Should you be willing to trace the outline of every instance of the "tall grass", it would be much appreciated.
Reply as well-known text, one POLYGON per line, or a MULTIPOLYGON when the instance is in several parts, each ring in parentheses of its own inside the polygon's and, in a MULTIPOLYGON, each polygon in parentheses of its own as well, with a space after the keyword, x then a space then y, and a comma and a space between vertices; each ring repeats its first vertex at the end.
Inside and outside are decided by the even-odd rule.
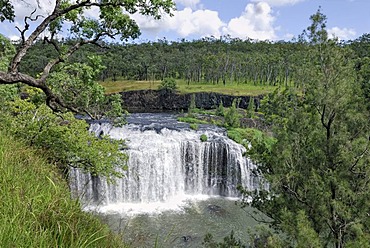
POLYGON ((8 135, 4 131, 0 131, 0 247, 116 247, 124 247, 123 242, 95 217, 88 213, 82 212, 77 201, 71 199, 67 183, 59 175, 56 169, 40 156, 36 156, 34 151, 8 135))

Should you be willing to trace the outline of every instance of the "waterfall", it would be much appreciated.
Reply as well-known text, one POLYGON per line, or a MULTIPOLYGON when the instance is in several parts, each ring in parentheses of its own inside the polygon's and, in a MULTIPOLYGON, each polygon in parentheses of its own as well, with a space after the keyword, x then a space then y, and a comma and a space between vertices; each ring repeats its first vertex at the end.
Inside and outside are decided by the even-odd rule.
POLYGON ((233 197, 240 195, 236 186, 242 185, 246 188, 252 190, 259 187, 260 179, 251 172, 256 168, 251 160, 244 156, 245 148, 226 137, 222 131, 209 129, 197 131, 186 128, 177 129, 163 128, 151 128, 146 125, 130 124, 120 128, 114 127, 107 123, 101 124, 92 124, 90 130, 98 135, 104 133, 115 139, 126 139, 128 148, 125 152, 129 154, 128 170, 124 172, 124 178, 116 180, 115 184, 109 184, 103 177, 95 177, 78 169, 72 168, 70 174, 72 191, 77 194, 85 205, 104 205, 120 203, 146 203, 165 202, 174 197, 186 195, 215 195, 233 197), (207 135, 208 140, 203 142, 199 139, 202 134, 207 135))

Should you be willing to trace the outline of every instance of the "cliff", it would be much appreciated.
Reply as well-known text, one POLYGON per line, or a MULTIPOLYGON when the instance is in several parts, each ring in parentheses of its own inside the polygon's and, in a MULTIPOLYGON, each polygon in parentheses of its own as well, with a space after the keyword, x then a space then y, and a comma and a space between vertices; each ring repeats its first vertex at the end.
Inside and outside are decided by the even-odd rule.
MULTIPOLYGON (((179 94, 175 92, 160 90, 140 90, 138 91, 129 91, 120 93, 122 97, 124 106, 129 112, 166 112, 186 110, 189 108, 192 94, 193 96, 194 94, 196 107, 203 109, 212 109, 218 107, 222 100, 224 107, 229 107, 236 98, 240 99, 239 106, 237 107, 245 109, 247 108, 250 100, 250 96, 234 96, 210 92, 205 92, 186 94, 179 94)), ((254 96, 254 108, 258 110, 262 96, 254 96)))

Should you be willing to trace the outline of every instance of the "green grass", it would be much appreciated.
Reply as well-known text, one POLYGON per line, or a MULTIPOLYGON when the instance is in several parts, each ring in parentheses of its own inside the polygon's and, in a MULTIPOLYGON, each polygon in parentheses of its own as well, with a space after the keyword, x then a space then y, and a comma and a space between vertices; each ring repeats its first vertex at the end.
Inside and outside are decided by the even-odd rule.
POLYGON ((0 193, 1 197, 0 206, 0 247, 116 247, 124 247, 123 242, 116 236, 111 233, 107 226, 102 224, 97 218, 88 213, 82 212, 77 201, 71 199, 67 183, 61 178, 56 169, 43 158, 35 155, 35 150, 32 150, 0 130, 0 193))
POLYGON ((184 122, 194 124, 208 124, 208 122, 203 120, 201 120, 195 117, 187 116, 183 116, 185 117, 178 117, 177 120, 181 122, 184 122))
MULTIPOLYGON (((254 96, 273 92, 278 86, 270 86, 260 85, 246 84, 228 83, 224 86, 222 83, 218 84, 202 83, 197 83, 193 82, 188 85, 184 80, 176 80, 178 91, 182 94, 188 93, 209 92, 213 92, 231 95, 240 96, 245 95, 254 96)), ((149 89, 156 90, 160 84, 161 81, 139 81, 127 80, 109 81, 101 82, 101 83, 105 88, 107 93, 116 93, 125 91, 138 90, 144 90, 149 89)))

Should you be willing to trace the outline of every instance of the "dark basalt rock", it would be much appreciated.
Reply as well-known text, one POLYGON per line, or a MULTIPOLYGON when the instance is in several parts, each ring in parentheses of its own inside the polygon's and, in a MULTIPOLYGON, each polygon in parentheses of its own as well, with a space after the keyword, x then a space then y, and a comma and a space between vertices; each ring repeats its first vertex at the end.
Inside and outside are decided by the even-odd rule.
MULTIPOLYGON (((239 106, 237 107, 245 109, 248 107, 250 96, 234 96, 210 92, 204 92, 188 94, 180 94, 175 92, 163 90, 140 90, 138 91, 133 91, 121 92, 124 107, 130 112, 166 112, 186 110, 190 107, 191 97, 194 94, 196 107, 203 109, 213 109, 219 106, 222 100, 224 107, 230 107, 235 98, 240 99, 239 106)), ((254 108, 259 109, 260 100, 264 96, 254 96, 254 108)))

